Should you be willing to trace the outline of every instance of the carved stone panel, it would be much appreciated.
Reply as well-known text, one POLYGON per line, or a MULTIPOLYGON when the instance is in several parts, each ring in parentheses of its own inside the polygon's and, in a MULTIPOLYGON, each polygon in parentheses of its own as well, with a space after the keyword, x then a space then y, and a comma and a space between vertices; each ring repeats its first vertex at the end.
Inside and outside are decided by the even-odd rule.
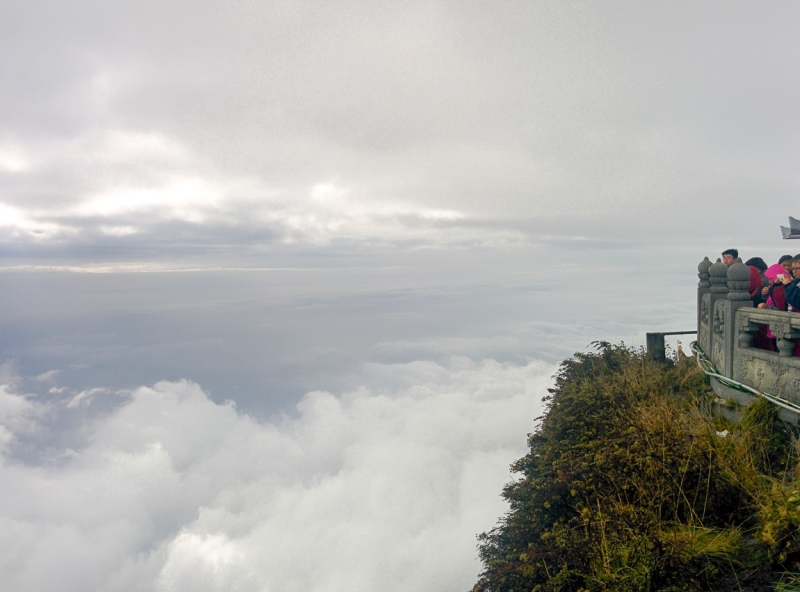
POLYGON ((711 294, 705 293, 700 299, 700 306, 698 318, 697 333, 697 343, 703 351, 707 353, 711 351, 711 326, 709 322, 709 312, 711 309, 711 294))
POLYGON ((725 314, 724 300, 718 300, 714 302, 711 324, 712 329, 711 334, 711 359, 720 374, 727 375, 725 362, 726 358, 724 334, 726 321, 725 314))
POLYGON ((740 352, 737 356, 735 363, 737 370, 734 374, 735 379, 755 389, 779 396, 800 404, 800 369, 793 364, 785 363, 777 354, 764 352, 753 354, 751 350, 740 352))
POLYGON ((699 335, 701 322, 700 317, 702 302, 705 294, 708 293, 711 285, 709 279, 709 270, 712 264, 708 257, 705 257, 703 261, 698 266, 698 276, 700 280, 698 284, 697 293, 697 319, 698 335, 699 335))
POLYGON ((715 303, 713 322, 713 331, 714 335, 723 335, 725 330, 725 318, 724 309, 721 302, 715 303))
POLYGON ((717 335, 712 335, 711 356, 711 360, 720 375, 726 375, 724 346, 722 337, 717 335))
POLYGON ((712 294, 706 293, 702 295, 700 302, 700 309, 698 329, 698 345, 705 353, 710 353, 710 347, 711 343, 710 338, 710 321, 711 295, 712 294))
MULTIPOLYGON (((738 338, 741 331, 741 324, 736 323, 737 315, 745 318, 747 310, 752 311, 752 302, 748 300, 729 300, 722 298, 713 299, 713 294, 709 294, 712 298, 713 303, 711 325, 711 358, 719 373, 727 377, 731 377, 734 365, 734 352, 737 347, 738 338)), ((750 344, 744 342, 745 346, 750 344)))
POLYGON ((790 338, 792 329, 791 328, 791 324, 789 318, 776 318, 778 319, 771 320, 769 324, 770 329, 775 336, 779 338, 790 338))

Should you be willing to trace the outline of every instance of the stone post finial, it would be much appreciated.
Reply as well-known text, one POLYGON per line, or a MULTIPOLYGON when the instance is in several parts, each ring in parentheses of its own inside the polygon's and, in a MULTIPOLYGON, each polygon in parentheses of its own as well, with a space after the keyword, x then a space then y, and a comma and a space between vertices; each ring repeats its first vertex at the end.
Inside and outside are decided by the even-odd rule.
POLYGON ((709 279, 711 286, 709 292, 719 294, 724 294, 728 292, 727 283, 727 277, 728 269, 726 265, 718 258, 716 262, 709 267, 709 279))
POLYGON ((736 262, 729 266, 727 270, 727 287, 728 289, 727 300, 750 300, 749 288, 750 268, 742 263, 740 258, 737 258, 736 262))
POLYGON ((709 269, 712 264, 707 255, 702 262, 698 265, 698 276, 700 280, 698 284, 698 288, 710 288, 709 275, 709 269))

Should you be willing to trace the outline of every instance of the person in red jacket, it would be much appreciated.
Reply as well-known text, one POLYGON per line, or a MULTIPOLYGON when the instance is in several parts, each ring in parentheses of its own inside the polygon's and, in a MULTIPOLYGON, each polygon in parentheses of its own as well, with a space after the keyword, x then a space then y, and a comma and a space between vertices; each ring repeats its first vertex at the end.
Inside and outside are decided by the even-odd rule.
POLYGON ((745 263, 751 270, 749 291, 754 307, 766 300, 770 282, 763 273, 767 270, 767 266, 763 259, 759 257, 753 257, 745 263))

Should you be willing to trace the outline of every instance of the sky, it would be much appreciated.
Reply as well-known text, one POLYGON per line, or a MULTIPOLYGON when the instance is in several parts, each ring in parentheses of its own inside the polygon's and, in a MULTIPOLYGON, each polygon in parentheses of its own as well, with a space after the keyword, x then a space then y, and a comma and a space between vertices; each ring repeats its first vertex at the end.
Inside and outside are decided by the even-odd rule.
POLYGON ((642 346, 646 331, 693 329, 697 262, 730 247, 771 262, 800 248, 781 240, 779 226, 797 211, 800 99, 800 7, 790 2, 343 2, 173 0, 125 2, 6 0, 0 8, 0 585, 17 590, 461 591, 470 589, 480 569, 474 536, 493 527, 506 509, 499 495, 543 408, 542 399, 561 360, 599 340, 642 346))

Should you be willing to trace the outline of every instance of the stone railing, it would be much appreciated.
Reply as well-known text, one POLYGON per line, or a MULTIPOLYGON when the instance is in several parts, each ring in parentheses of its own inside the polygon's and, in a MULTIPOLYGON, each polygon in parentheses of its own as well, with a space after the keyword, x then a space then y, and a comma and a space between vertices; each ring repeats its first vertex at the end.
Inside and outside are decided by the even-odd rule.
MULTIPOLYGON (((698 285, 698 345, 715 366, 719 374, 757 390, 800 404, 800 358, 795 355, 796 340, 800 340, 800 314, 796 313, 754 308, 748 291, 750 270, 739 260, 728 268, 719 259, 713 265, 706 257, 698 267, 700 281, 698 285)), ((742 400, 742 396, 713 378, 710 383, 719 396, 742 400)))

